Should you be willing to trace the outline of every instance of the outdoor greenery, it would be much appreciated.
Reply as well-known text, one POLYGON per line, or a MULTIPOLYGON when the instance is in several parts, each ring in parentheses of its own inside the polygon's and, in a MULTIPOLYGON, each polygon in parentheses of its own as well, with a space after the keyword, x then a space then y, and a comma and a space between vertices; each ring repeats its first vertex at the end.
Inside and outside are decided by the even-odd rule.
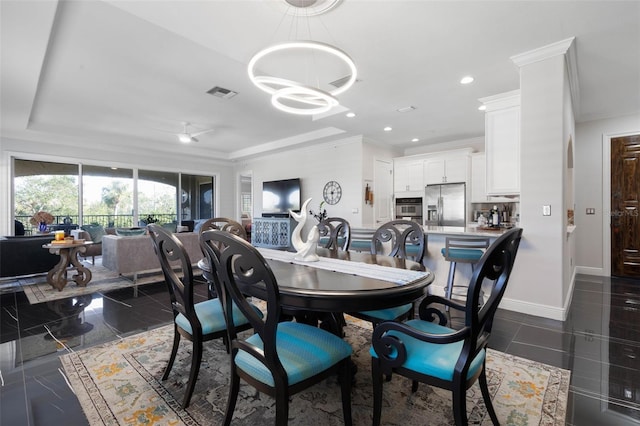
MULTIPOLYGON (((78 216, 78 176, 60 175, 21 176, 15 178, 15 216, 30 216, 39 211, 46 211, 57 217, 78 216)), ((133 190, 128 181, 113 179, 108 186, 101 187, 100 198, 96 201, 87 201, 93 198, 84 190, 83 216, 133 215, 133 190)), ((159 214, 176 214, 176 187, 155 182, 140 181, 139 185, 140 189, 138 196, 139 216, 144 217, 159 214), (151 187, 150 192, 145 192, 147 187, 151 187)))

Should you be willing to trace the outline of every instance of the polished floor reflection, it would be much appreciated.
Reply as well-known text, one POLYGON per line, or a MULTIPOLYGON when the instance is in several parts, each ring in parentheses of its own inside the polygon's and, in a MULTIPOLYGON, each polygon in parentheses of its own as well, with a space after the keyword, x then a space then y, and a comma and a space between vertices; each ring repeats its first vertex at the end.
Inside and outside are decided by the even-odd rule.
MULTIPOLYGON (((23 292, 5 287, 0 295, 1 317, 0 330, 0 425, 16 425, 87 424, 81 408, 63 376, 58 356, 66 351, 77 350, 170 323, 172 317, 164 284, 149 284, 138 288, 137 294, 130 288, 107 293, 34 305, 30 305, 23 292)), ((568 321, 560 322, 501 310, 496 317, 490 346, 498 350, 571 370, 572 374, 567 421, 567 425, 637 425, 640 421, 640 281, 578 275, 568 321)), ((204 299, 207 287, 203 284, 196 287, 200 297, 204 299)))

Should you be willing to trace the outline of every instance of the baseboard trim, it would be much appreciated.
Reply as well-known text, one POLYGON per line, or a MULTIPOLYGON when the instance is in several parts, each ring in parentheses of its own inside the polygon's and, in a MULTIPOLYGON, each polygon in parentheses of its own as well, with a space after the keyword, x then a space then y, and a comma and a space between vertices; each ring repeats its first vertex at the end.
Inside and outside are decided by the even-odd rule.
POLYGON ((561 321, 565 320, 568 312, 568 308, 560 308, 547 305, 537 304, 515 299, 511 299, 504 297, 498 308, 512 311, 561 321))
POLYGON ((605 268, 601 268, 582 266, 576 266, 576 273, 590 275, 601 276, 605 276, 604 269, 605 268))

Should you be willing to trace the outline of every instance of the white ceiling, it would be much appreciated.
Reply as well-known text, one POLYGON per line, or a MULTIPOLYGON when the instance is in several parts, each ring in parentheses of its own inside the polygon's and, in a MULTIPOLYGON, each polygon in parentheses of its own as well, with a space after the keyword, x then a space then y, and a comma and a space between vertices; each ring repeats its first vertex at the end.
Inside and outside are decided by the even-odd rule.
MULTIPOLYGON (((234 160, 266 151, 360 134, 372 142, 404 149, 484 135, 483 114, 477 110, 480 98, 519 88, 518 70, 509 57, 575 36, 580 96, 575 115, 579 122, 640 112, 640 2, 636 1, 377 1, 343 0, 336 8, 320 16, 294 20, 284 13, 281 1, 207 0, 85 1, 1 0, 1 130, 4 137, 64 144, 78 144, 127 148, 134 145, 169 152, 234 160), (294 23, 305 29, 294 37, 331 43, 350 54, 358 68, 358 83, 339 97, 342 111, 320 119, 286 114, 271 107, 269 96, 249 83, 245 67, 253 54, 267 45, 292 39, 289 30, 294 23), (182 122, 193 122, 194 130, 216 128, 213 132, 198 137, 199 143, 184 146, 171 134, 182 131, 182 122), (205 93, 216 85, 238 92, 232 99, 222 99, 205 93), (464 75, 473 75, 476 82, 465 87, 458 83, 464 75), (396 109, 412 105, 417 109, 401 114, 396 109), (345 118, 346 108, 358 114, 355 118, 345 118), (383 126, 393 126, 392 132, 383 132, 383 126)), ((300 72, 319 72, 317 78, 325 84, 345 76, 339 67, 303 69, 285 58, 278 64, 301 80, 300 72)))

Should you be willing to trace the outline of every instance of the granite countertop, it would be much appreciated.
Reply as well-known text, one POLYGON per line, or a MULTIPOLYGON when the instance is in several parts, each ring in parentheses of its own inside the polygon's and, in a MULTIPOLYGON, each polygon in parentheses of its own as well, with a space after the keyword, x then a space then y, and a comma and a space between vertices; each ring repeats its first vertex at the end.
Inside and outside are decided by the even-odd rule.
POLYGON ((481 228, 476 224, 466 224, 468 225, 463 227, 447 226, 423 226, 425 233, 430 234, 455 235, 464 235, 479 236, 498 237, 511 228, 503 227, 492 229, 485 229, 481 228))

